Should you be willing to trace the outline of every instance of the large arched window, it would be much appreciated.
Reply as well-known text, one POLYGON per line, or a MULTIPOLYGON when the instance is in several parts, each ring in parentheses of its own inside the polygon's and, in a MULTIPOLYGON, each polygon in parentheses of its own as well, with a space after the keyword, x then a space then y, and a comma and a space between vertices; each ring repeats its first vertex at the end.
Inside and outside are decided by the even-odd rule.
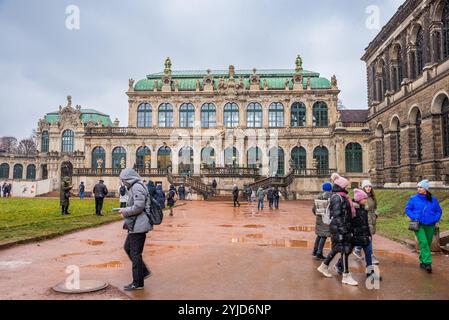
POLYGON ((230 167, 229 166, 233 167, 237 167, 239 164, 239 154, 237 148, 233 147, 228 147, 230 148, 225 149, 224 154, 224 162, 226 167, 230 167))
POLYGON ((443 57, 445 58, 449 57, 449 1, 447 0, 446 0, 444 4, 442 19, 443 25, 443 57))
POLYGON ((306 106, 301 102, 296 102, 292 104, 291 111, 291 127, 305 127, 306 125, 306 106))
POLYGON ((15 164, 13 168, 13 179, 14 179, 18 180, 23 179, 23 166, 20 164, 15 164))
POLYGON ((317 169, 317 173, 321 175, 323 174, 327 174, 329 169, 329 153, 327 148, 323 146, 318 146, 320 147, 316 147, 314 151, 313 156, 315 163, 315 169, 317 169))
POLYGON ((151 168, 151 152, 149 148, 145 146, 143 146, 138 149, 136 153, 136 165, 137 169, 151 168))
POLYGON ((48 153, 49 151, 49 135, 48 131, 44 131, 42 132, 41 143, 41 152, 44 153, 48 153))
POLYGON ((201 158, 202 166, 206 168, 214 168, 216 163, 215 160, 215 151, 212 147, 208 146, 208 147, 203 148, 201 154, 201 158))
POLYGON ((216 126, 216 108, 214 104, 210 103, 205 103, 201 108, 201 127, 204 128, 215 128, 216 126))
POLYGON ((416 37, 416 42, 415 63, 415 76, 418 76, 422 74, 424 66, 424 60, 423 56, 424 50, 424 31, 422 27, 419 27, 416 37))
POLYGON ((171 104, 167 103, 164 103, 159 106, 158 113, 158 126, 162 128, 169 128, 173 127, 173 108, 171 104))
POLYGON ((292 170, 293 169, 298 170, 303 170, 307 169, 307 155, 306 151, 304 147, 294 147, 291 153, 291 158, 293 166, 292 170))
POLYGON ((224 107, 224 123, 225 127, 232 128, 237 127, 239 124, 239 108, 237 104, 235 103, 227 103, 224 107))
POLYGON ((358 143, 349 143, 346 147, 345 154, 346 172, 355 173, 362 173, 363 171, 363 163, 362 146, 358 143))
POLYGON ((274 147, 270 149, 269 154, 269 175, 272 176, 284 176, 285 172, 285 165, 284 152, 282 148, 280 147, 274 147))
POLYGON ((10 166, 6 163, 4 163, 0 165, 0 179, 9 179, 9 174, 10 166))
POLYGON ((280 103, 272 103, 269 107, 269 127, 273 128, 277 128, 284 127, 284 106, 280 103))
POLYGON ((316 127, 327 127, 328 125, 328 108, 326 103, 322 101, 317 101, 313 106, 313 126, 316 127))
POLYGON ((178 157, 178 173, 181 175, 186 176, 190 176, 193 174, 194 170, 194 153, 192 148, 187 146, 179 150, 178 157))
POLYGON ((400 132, 400 124, 399 120, 396 116, 392 121, 390 128, 390 143, 391 159, 391 163, 393 166, 397 166, 401 164, 401 153, 400 132))
POLYGON ((140 104, 137 110, 137 127, 142 128, 148 128, 152 127, 152 108, 150 104, 146 103, 141 103, 143 104, 140 104))
POLYGON ((74 150, 74 132, 71 130, 65 130, 62 135, 61 152, 64 153, 72 153, 74 150))
POLYGON ((397 65, 395 69, 394 70, 394 75, 393 73, 394 79, 394 90, 396 91, 400 90, 403 79, 403 72, 404 66, 402 56, 402 51, 401 46, 398 45, 396 48, 395 55, 397 65))
POLYGON ((262 119, 263 119, 262 106, 258 103, 250 103, 247 108, 247 127, 250 128, 261 128, 263 124, 262 119))
POLYGON ((262 153, 260 148, 256 147, 253 147, 249 149, 247 153, 247 167, 250 168, 261 168, 262 164, 262 153))
POLYGON ((180 127, 183 128, 193 128, 194 124, 195 114, 195 109, 192 103, 185 103, 181 105, 179 113, 180 113, 180 127))
POLYGON ((112 154, 112 168, 115 169, 122 169, 126 168, 126 155, 127 157, 126 150, 122 147, 117 147, 113 149, 112 154))
POLYGON ((167 169, 167 168, 172 166, 171 155, 171 151, 170 147, 167 146, 163 146, 158 150, 157 157, 158 168, 161 169, 167 169))
POLYGON ((26 175, 26 179, 29 180, 35 180, 36 178, 36 166, 33 164, 31 164, 27 166, 26 175))
POLYGON ((442 116, 443 146, 443 151, 444 157, 449 157, 449 99, 445 98, 442 105, 442 116))
POLYGON ((106 153, 103 147, 97 147, 93 149, 92 154, 92 168, 95 169, 104 169, 105 167, 106 153))

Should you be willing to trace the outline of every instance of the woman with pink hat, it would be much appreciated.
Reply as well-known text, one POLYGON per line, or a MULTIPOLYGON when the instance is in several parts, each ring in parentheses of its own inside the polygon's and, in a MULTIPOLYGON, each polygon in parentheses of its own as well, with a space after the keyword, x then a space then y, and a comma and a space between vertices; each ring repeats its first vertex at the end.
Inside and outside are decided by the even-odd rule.
POLYGON ((357 286, 358 284, 349 272, 349 268, 348 259, 353 249, 352 228, 352 220, 355 215, 355 208, 348 194, 347 189, 349 185, 349 181, 335 173, 332 177, 334 184, 332 190, 333 193, 329 205, 331 220, 330 227, 332 246, 331 250, 324 261, 317 270, 325 276, 329 278, 333 276, 329 273, 329 266, 331 262, 338 253, 342 254, 343 274, 342 283, 348 285, 357 286))

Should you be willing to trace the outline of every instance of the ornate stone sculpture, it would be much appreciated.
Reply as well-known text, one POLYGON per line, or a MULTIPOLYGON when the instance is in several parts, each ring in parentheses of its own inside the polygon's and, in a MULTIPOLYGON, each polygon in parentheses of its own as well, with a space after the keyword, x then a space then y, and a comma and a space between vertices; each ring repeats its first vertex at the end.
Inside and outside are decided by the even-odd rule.
POLYGON ((121 169, 125 169, 126 165, 125 159, 122 157, 120 161, 120 165, 121 169))
POLYGON ((233 65, 230 65, 229 68, 229 77, 230 79, 234 79, 235 73, 235 69, 233 65))
POLYGON ((297 73, 303 70, 302 63, 303 63, 302 59, 300 55, 298 55, 296 59, 295 66, 296 64, 296 68, 295 70, 297 73))
POLYGON ((129 91, 135 90, 134 89, 134 82, 135 82, 132 78, 130 79, 129 80, 129 91))
POLYGON ((103 160, 100 158, 101 159, 97 159, 96 164, 97 162, 97 169, 102 169, 103 164, 103 160))
POLYGON ((171 67, 172 65, 171 61, 169 57, 167 57, 165 61, 165 65, 164 74, 167 75, 171 75, 172 73, 171 67))
POLYGON ((337 88, 338 84, 337 79, 335 75, 334 74, 331 78, 331 84, 333 88, 337 88))

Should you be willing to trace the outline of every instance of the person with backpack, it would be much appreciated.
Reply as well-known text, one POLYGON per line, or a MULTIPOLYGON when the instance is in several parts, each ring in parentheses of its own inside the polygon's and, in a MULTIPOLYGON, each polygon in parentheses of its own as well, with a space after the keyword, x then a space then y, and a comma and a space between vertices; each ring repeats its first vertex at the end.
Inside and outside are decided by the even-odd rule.
POLYGON ((95 203, 96 215, 99 216, 103 216, 103 214, 101 213, 103 205, 104 199, 108 194, 109 191, 104 183, 104 180, 100 179, 99 181, 94 187, 93 191, 95 199, 95 203))
POLYGON ((318 194, 315 198, 314 203, 312 210, 313 213, 316 217, 316 221, 315 228, 316 238, 312 255, 318 260, 324 260, 323 251, 327 238, 331 236, 330 231, 329 225, 323 222, 323 216, 329 205, 329 202, 332 195, 332 183, 327 182, 322 185, 322 192, 318 194))
POLYGON ((159 183, 156 187, 155 199, 159 204, 162 209, 166 208, 165 207, 165 194, 162 188, 162 185, 160 184, 159 183))
POLYGON ((275 187, 273 190, 273 197, 274 205, 275 209, 279 209, 280 196, 280 192, 278 188, 279 187, 275 187))
POLYGON ((352 227, 352 220, 356 214, 354 205, 351 199, 349 198, 347 189, 349 185, 349 181, 341 176, 339 176, 334 179, 334 184, 332 190, 332 194, 329 205, 329 211, 331 220, 330 227, 332 246, 331 250, 326 258, 317 270, 325 276, 329 278, 333 276, 329 273, 329 265, 337 254, 340 253, 342 257, 343 271, 342 283, 348 285, 357 286, 358 284, 349 272, 349 256, 353 250, 352 227))
POLYGON ((150 219, 146 211, 148 202, 147 199, 149 195, 147 187, 143 183, 141 178, 134 169, 124 169, 120 175, 121 182, 129 191, 129 198, 128 207, 121 208, 119 212, 124 220, 124 228, 128 233, 124 246, 125 251, 132 263, 132 275, 133 281, 124 287, 125 291, 144 290, 144 280, 151 276, 151 271, 144 262, 142 255, 146 239, 146 234, 153 229, 150 219))
POLYGON ((234 184, 232 192, 233 200, 234 207, 238 206, 239 208, 240 206, 240 204, 238 198, 239 200, 239 195, 240 191, 237 185, 235 184, 234 184))
POLYGON ((256 194, 258 201, 258 210, 263 210, 264 208, 264 203, 265 193, 262 187, 259 187, 256 194))
POLYGON ((149 194, 154 198, 155 196, 156 191, 156 187, 153 181, 151 180, 149 180, 147 186, 149 194))
POLYGON ((173 216, 173 208, 176 202, 175 198, 176 194, 176 190, 174 186, 172 185, 170 185, 170 186, 167 197, 167 207, 169 208, 170 212, 170 216, 173 216))
POLYGON ((435 226, 440 220, 442 216, 442 209, 437 199, 431 194, 429 182, 428 180, 423 180, 417 185, 418 193, 410 198, 405 208, 406 215, 410 218, 411 223, 408 229, 414 231, 420 248, 420 254, 419 259, 420 263, 420 267, 430 273, 432 273, 432 263, 431 246, 435 232, 435 226))
POLYGON ((79 196, 80 200, 83 200, 85 196, 85 187, 84 182, 81 182, 79 186, 79 196))
POLYGON ((127 203, 129 199, 128 193, 128 189, 126 188, 125 184, 121 183, 118 189, 119 191, 119 196, 120 208, 125 208, 127 207, 127 203))

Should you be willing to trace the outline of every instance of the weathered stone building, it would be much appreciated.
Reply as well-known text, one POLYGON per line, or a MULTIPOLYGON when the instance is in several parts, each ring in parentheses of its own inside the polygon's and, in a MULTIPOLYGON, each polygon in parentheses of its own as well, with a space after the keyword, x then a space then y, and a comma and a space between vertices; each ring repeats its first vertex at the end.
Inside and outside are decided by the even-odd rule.
POLYGON ((370 141, 370 158, 371 176, 378 186, 397 187, 414 187, 417 181, 423 178, 429 178, 434 186, 442 187, 449 184, 449 28, 449 0, 407 0, 371 43, 362 58, 367 64, 369 107, 369 126, 373 135, 370 141))

